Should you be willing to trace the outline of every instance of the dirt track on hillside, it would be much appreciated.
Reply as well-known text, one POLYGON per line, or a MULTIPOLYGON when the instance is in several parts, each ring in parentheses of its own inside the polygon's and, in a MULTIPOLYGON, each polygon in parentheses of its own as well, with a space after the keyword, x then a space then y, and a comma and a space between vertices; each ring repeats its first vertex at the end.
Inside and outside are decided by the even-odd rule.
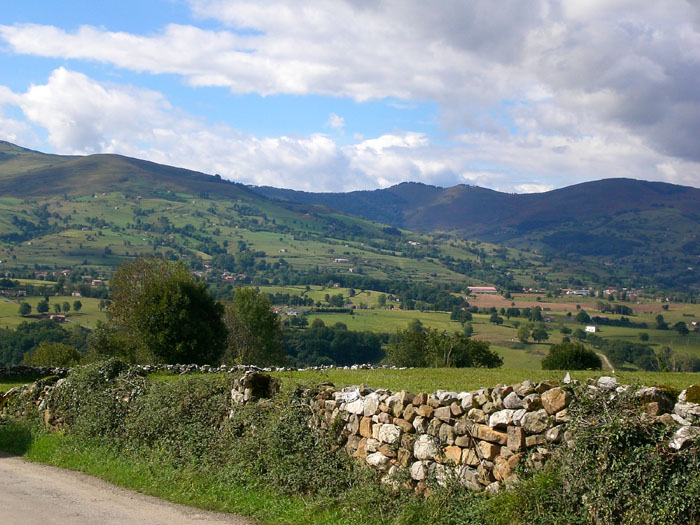
POLYGON ((28 462, 20 458, 0 453, 0 522, 4 525, 94 525, 129 524, 150 525, 231 524, 235 525, 252 524, 252 521, 233 515, 209 512, 170 503, 111 485, 95 478, 76 472, 28 462))

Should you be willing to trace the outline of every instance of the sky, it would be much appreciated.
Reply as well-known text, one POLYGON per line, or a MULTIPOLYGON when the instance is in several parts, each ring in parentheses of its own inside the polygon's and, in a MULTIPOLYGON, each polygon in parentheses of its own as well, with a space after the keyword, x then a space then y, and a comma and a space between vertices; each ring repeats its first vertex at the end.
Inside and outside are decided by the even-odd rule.
POLYGON ((213 174, 244 183, 320 192, 383 188, 409 180, 445 187, 463 183, 516 193, 539 192, 602 178, 625 177, 700 187, 700 2, 696 0, 398 0, 62 0, 0 0, 0 138, 32 149, 59 154, 117 153, 213 174))

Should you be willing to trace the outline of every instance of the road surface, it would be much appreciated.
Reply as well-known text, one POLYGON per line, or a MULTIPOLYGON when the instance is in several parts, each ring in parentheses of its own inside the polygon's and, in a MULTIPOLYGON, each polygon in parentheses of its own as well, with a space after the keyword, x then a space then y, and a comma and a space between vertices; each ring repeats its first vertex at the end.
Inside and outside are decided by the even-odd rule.
POLYGON ((111 485, 95 478, 79 473, 30 462, 0 452, 0 524, 5 525, 121 525, 128 524, 151 525, 176 525, 203 524, 252 525, 252 521, 233 515, 209 512, 170 503, 111 485))

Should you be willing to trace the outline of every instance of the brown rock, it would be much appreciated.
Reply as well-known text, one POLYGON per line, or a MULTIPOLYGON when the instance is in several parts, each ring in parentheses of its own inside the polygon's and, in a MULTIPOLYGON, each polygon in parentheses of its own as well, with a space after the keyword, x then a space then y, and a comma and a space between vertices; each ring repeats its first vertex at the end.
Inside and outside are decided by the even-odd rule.
POLYGON ((557 424, 561 424, 570 422, 571 419, 568 408, 563 410, 562 410, 555 415, 555 420, 557 424))
POLYGON ((415 431, 413 425, 409 422, 403 419, 399 418, 394 418, 393 423, 395 425, 399 427, 403 432, 414 433, 415 431))
POLYGON ((522 454, 516 454, 507 458, 499 457, 495 459, 493 471, 494 478, 499 481, 504 481, 511 477, 514 470, 522 458, 522 454))
POLYGON ((452 445, 445 448, 444 450, 444 454, 447 461, 451 461, 455 463, 455 464, 459 464, 461 460, 462 454, 462 450, 460 447, 452 445))
POLYGON ((402 447, 411 451, 413 450, 415 442, 416 437, 407 434, 403 434, 401 437, 401 447, 402 447))
POLYGON ((475 438, 487 441, 501 445, 505 445, 507 442, 507 434, 505 433, 496 431, 492 429, 487 425, 478 424, 473 426, 472 432, 475 438))
POLYGON ((380 413, 378 418, 378 422, 382 424, 389 424, 391 423, 393 419, 390 413, 383 412, 381 413, 380 413))
POLYGON ((345 446, 346 451, 348 455, 353 455, 356 451, 361 441, 360 437, 356 435, 350 435, 345 446))
POLYGON ((355 451, 352 456, 356 458, 358 458, 362 459, 366 458, 368 452, 367 452, 366 448, 367 440, 369 438, 364 437, 360 441, 355 451))
POLYGON ((437 397, 430 396, 428 399, 427 403, 430 407, 435 408, 441 407, 439 399, 435 398, 437 397))
POLYGON ((411 422, 412 422, 416 415, 416 409, 413 404, 408 404, 405 408, 402 414, 404 420, 411 422))
POLYGON ((570 392, 559 387, 554 387, 544 392, 541 396, 543 406, 549 415, 554 414, 565 408, 570 404, 572 396, 570 392))
POLYGON ((464 411, 459 403, 455 402, 454 402, 450 405, 450 409, 454 417, 458 417, 465 413, 464 412, 464 411))
POLYGON ((382 453, 385 457, 393 458, 397 457, 397 452, 387 444, 384 444, 379 447, 378 451, 382 453))
POLYGON ((472 440, 470 436, 468 435, 460 435, 462 436, 457 436, 455 439, 455 445, 465 448, 468 448, 472 446, 472 440))
POLYGON ((491 470, 486 466, 481 463, 477 469, 477 478, 478 482, 482 485, 487 486, 492 483, 495 479, 491 470))
POLYGON ((421 416, 422 417, 431 418, 433 415, 434 409, 431 407, 425 404, 423 404, 418 407, 416 411, 417 415, 421 416))
POLYGON ((427 402, 428 397, 427 394, 423 393, 419 393, 419 394, 413 397, 412 404, 416 407, 417 407, 421 405, 425 405, 427 402))
POLYGON ((535 387, 535 391, 540 394, 541 394, 557 386, 559 384, 555 381, 543 381, 535 387))
POLYGON ((542 445, 546 443, 546 440, 543 434, 536 434, 526 437, 526 447, 530 448, 536 446, 542 445))
POLYGON ((398 460, 400 465, 404 467, 408 467, 412 462, 413 460, 412 447, 411 450, 401 447, 398 451, 398 460))
POLYGON ((479 449, 483 458, 489 460, 491 460, 498 456, 500 452, 500 446, 485 441, 481 441, 479 444, 479 449))
POLYGON ((360 435, 366 438, 372 437, 372 423, 373 423, 372 419, 367 417, 363 417, 360 422, 359 431, 360 435))
POLYGON ((436 418, 446 422, 452 420, 452 412, 449 406, 441 407, 435 409, 433 414, 436 418))
POLYGON ((455 432, 456 434, 461 436, 467 434, 469 429, 469 425, 465 419, 461 419, 456 422, 454 426, 455 432))
POLYGON ((474 449, 464 449, 462 452, 462 457, 461 461, 465 464, 471 466, 475 466, 480 464, 480 459, 477 453, 474 449))
POLYGON ((522 428, 513 426, 509 426, 507 429, 507 447, 514 451, 518 451, 522 450, 525 445, 525 433, 522 428))

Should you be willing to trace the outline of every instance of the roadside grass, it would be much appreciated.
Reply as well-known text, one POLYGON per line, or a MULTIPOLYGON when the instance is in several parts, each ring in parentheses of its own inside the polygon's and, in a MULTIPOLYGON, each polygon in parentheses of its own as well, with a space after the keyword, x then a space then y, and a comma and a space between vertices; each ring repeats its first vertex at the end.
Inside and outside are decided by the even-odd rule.
POLYGON ((351 523, 330 502, 322 499, 283 495, 264 486, 236 484, 234 480, 198 469, 194 466, 176 467, 166 462, 159 462, 139 454, 125 453, 98 441, 90 440, 69 434, 50 434, 23 423, 8 422, 0 427, 0 450, 23 456, 25 459, 85 473, 116 485, 176 503, 209 510, 239 514, 252 517, 262 524, 335 523, 351 523))

